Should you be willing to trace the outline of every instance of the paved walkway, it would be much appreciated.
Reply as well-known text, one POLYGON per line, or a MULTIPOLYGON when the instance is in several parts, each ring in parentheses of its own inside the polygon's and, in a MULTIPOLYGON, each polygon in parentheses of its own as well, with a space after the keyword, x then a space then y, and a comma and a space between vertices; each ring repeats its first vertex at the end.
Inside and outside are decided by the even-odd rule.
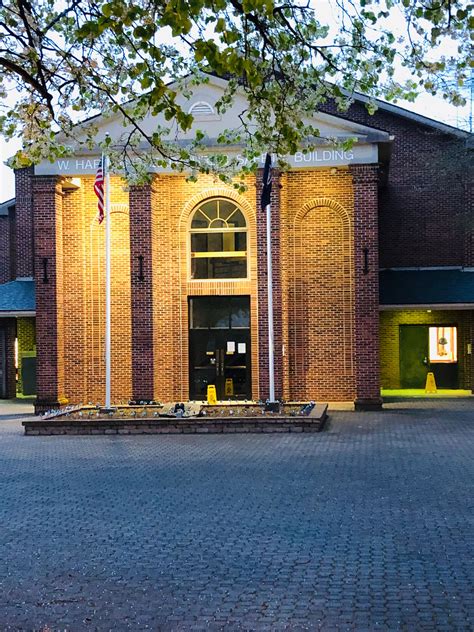
POLYGON ((23 437, 17 420, 0 422, 0 630, 218 630, 342 630, 465 631, 474 629, 473 554, 474 407, 472 399, 446 402, 393 404, 383 413, 334 412, 328 430, 318 435, 292 435, 84 437, 23 437))
POLYGON ((21 418, 34 417, 34 398, 20 398, 16 399, 12 399, 8 400, 0 399, 0 420, 5 420, 23 417, 21 418))

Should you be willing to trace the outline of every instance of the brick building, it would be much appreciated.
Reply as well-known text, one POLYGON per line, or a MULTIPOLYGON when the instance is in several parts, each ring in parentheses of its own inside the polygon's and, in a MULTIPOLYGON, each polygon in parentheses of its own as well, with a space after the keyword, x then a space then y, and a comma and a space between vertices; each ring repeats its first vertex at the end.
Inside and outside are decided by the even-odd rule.
MULTIPOLYGON (((319 150, 288 157, 291 169, 275 174, 272 195, 272 226, 276 396, 288 400, 350 401, 358 407, 377 407, 381 405, 380 388, 423 388, 428 366, 434 371, 440 387, 473 389, 472 357, 474 292, 472 177, 469 164, 471 137, 465 132, 384 103, 374 116, 368 116, 361 96, 343 118, 329 107, 315 116, 322 138, 357 138, 352 150, 342 151, 322 142, 319 150)), ((219 398, 264 399, 268 396, 268 339, 265 216, 259 205, 262 170, 248 180, 244 194, 205 175, 193 184, 180 174, 163 169, 153 173, 150 185, 129 188, 118 176, 111 177, 112 229, 112 401, 204 399, 208 384, 216 384, 219 398)), ((93 186, 98 151, 16 172, 16 199, 0 205, 0 396, 30 391, 36 363, 37 410, 61 404, 104 401, 104 227, 97 224, 93 186)), ((221 131, 234 125, 246 105, 242 95, 223 117, 213 107, 225 83, 214 78, 184 103, 211 145, 221 131)), ((100 138, 107 132, 116 142, 124 131, 120 119, 97 120, 100 138)), ((239 147, 228 147, 227 151, 238 155, 239 147)))

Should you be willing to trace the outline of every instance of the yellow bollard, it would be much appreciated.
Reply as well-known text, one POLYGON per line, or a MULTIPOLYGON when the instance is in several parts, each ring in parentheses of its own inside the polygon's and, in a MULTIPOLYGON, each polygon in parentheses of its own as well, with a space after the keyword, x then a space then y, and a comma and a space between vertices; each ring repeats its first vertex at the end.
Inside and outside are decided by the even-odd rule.
POLYGON ((428 372, 426 378, 425 393, 437 393, 437 389, 434 374, 433 372, 428 372))
POLYGON ((207 402, 209 405, 213 405, 217 404, 217 400, 216 389, 215 385, 208 385, 207 388, 207 402))
POLYGON ((230 397, 234 395, 233 380, 232 378, 227 378, 225 382, 225 395, 230 397))

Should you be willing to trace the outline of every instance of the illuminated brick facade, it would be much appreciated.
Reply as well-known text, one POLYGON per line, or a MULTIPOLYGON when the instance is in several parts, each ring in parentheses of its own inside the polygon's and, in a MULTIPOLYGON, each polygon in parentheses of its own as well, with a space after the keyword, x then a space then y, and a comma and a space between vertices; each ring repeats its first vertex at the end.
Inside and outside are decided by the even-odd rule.
MULTIPOLYGON (((472 265, 472 238, 458 227, 466 225, 472 198, 465 194, 465 181, 453 183, 453 200, 443 195, 437 200, 440 185, 433 172, 413 157, 417 147, 425 153, 430 146, 435 164, 442 164, 440 154, 456 142, 451 137, 385 111, 366 121, 358 105, 353 111, 353 119, 395 133, 392 158, 377 163, 295 168, 274 175, 272 194, 272 227, 275 375, 276 396, 285 400, 349 401, 362 408, 380 407, 380 387, 396 388, 400 385, 397 329, 400 323, 431 321, 423 310, 379 312, 379 267, 422 265, 472 265), (452 214, 451 202, 458 208, 456 225, 446 231, 447 214, 452 214), (416 228, 418 207, 420 232, 416 228)), ((112 177, 112 403, 139 400, 183 401, 189 398, 190 327, 188 309, 189 297, 236 296, 250 298, 251 381, 249 397, 264 400, 269 394, 266 231, 265 213, 260 207, 262 169, 253 177, 248 177, 244 194, 205 175, 194 184, 179 174, 155 174, 148 186, 128 187, 118 177, 112 177), (231 200, 242 210, 247 222, 248 276, 243 279, 192 279, 190 273, 190 220, 197 205, 213 197, 231 200)), ((0 258, 0 282, 34 275, 36 286, 36 345, 38 361, 38 411, 66 403, 104 402, 105 229, 97 223, 92 173, 80 175, 79 183, 60 176, 34 175, 30 169, 17 172, 16 214, 0 237, 11 258, 0 258)), ((472 342, 472 310, 466 310, 454 318, 452 312, 437 312, 436 322, 459 322, 461 388, 472 388, 472 356, 465 351, 472 342)), ((10 347, 16 322, 5 319, 10 347)))
MULTIPOLYGON (((249 178, 245 194, 215 183, 211 177, 200 178, 197 184, 186 182, 185 176, 157 175, 149 186, 126 188, 116 177, 112 181, 113 322, 112 401, 136 400, 184 400, 188 398, 188 298, 192 296, 249 296, 251 305, 252 367, 251 396, 255 399, 268 397, 265 219, 259 206, 261 173, 257 179, 249 178), (189 274, 189 217, 200 201, 217 196, 234 200, 246 215, 249 233, 247 280, 191 280, 189 274)), ((285 399, 379 402, 377 346, 366 341, 376 339, 378 323, 377 264, 377 175, 375 167, 343 168, 297 171, 275 176, 273 204, 273 233, 276 373, 276 395, 285 399), (370 251, 370 269, 365 275, 362 271, 362 248, 370 251)), ((102 401, 104 386, 104 260, 104 227, 96 224, 92 177, 85 177, 77 190, 62 190, 59 178, 35 178, 35 221, 42 231, 36 247, 37 319, 39 369, 38 391, 39 405, 50 406, 64 402, 102 401)))

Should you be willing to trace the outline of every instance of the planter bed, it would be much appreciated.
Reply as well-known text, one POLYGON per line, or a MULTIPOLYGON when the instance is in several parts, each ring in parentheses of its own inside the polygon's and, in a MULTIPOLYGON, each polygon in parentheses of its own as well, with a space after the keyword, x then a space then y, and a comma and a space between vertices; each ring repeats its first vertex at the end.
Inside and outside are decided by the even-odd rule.
POLYGON ((309 414, 305 415, 296 414, 293 409, 300 404, 292 404, 292 410, 288 413, 289 405, 284 405, 280 413, 262 413, 263 408, 255 404, 243 405, 226 404, 210 407, 206 405, 200 405, 198 414, 190 415, 187 403, 185 417, 177 417, 171 414, 166 406, 141 406, 119 407, 113 411, 107 412, 95 407, 84 407, 52 413, 38 420, 22 422, 26 435, 99 435, 150 434, 262 433, 305 432, 320 432, 324 427, 327 417, 327 404, 316 404, 309 414), (260 415, 254 414, 260 410, 260 415))

